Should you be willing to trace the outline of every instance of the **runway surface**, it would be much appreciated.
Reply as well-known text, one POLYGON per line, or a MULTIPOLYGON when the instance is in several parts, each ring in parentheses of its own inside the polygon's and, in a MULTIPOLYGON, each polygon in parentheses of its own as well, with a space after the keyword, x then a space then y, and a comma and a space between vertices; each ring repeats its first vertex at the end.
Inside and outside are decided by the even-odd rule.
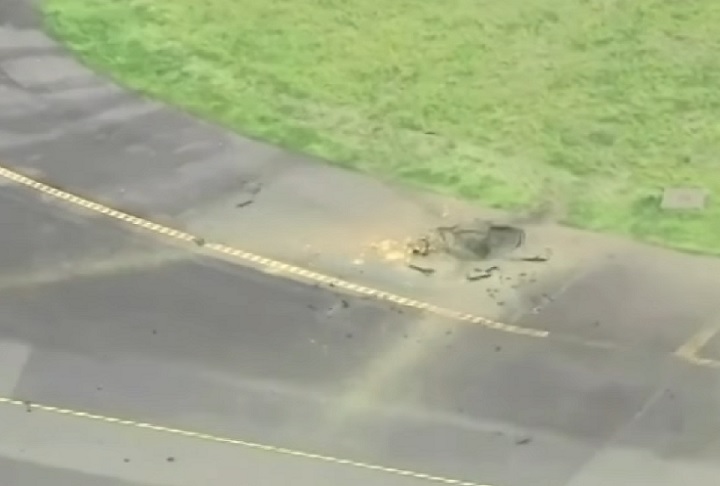
MULTIPOLYGON (((683 346, 709 360, 719 358, 714 287, 693 275, 691 291, 686 281, 667 282, 662 271, 622 259, 579 278, 539 314, 524 313, 515 321, 520 325, 578 339, 532 338, 442 317, 319 284, 302 283, 213 256, 192 244, 182 244, 0 178, 0 480, 9 486, 63 486, 237 485, 272 486, 291 482, 300 486, 411 485, 435 484, 513 486, 682 485, 715 486, 720 468, 720 369, 676 355, 683 346)), ((233 153, 208 144, 217 131, 97 80, 40 32, 24 1, 0 0, 0 19, 14 19, 0 29, 0 164, 102 203, 173 225, 183 223, 178 215, 220 193, 238 190, 233 153)), ((290 163, 281 152, 248 140, 244 146, 250 168, 290 163)))

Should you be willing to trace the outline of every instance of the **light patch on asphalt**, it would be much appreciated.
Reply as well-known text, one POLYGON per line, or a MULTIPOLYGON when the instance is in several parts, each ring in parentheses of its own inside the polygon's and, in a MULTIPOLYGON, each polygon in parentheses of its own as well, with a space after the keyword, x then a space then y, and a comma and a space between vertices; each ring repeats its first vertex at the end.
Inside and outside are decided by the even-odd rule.
MULTIPOLYGON (((389 389, 426 358, 432 356, 432 352, 437 346, 441 337, 446 338, 447 328, 439 323, 435 317, 428 315, 412 326, 405 335, 401 335, 384 350, 380 351, 373 359, 352 378, 348 380, 351 389, 339 399, 338 403, 333 406, 321 433, 331 435, 337 433, 341 428, 367 411, 375 407, 389 389)), ((445 339, 442 344, 447 344, 445 339)))
POLYGON ((12 395, 30 354, 30 346, 26 344, 12 341, 0 341, 0 394, 7 396, 12 395))
POLYGON ((186 251, 166 249, 162 251, 151 251, 128 253, 122 253, 103 259, 93 259, 63 262, 55 266, 47 266, 36 271, 12 275, 3 275, 0 279, 0 292, 5 291, 24 288, 32 288, 43 285, 48 285, 83 278, 90 278, 119 273, 125 271, 139 269, 145 269, 192 258, 192 254, 186 251))
POLYGON ((715 368, 720 368, 720 361, 712 359, 701 357, 702 351, 706 346, 720 331, 720 317, 702 327, 697 333, 692 336, 675 351, 675 355, 697 365, 715 368))

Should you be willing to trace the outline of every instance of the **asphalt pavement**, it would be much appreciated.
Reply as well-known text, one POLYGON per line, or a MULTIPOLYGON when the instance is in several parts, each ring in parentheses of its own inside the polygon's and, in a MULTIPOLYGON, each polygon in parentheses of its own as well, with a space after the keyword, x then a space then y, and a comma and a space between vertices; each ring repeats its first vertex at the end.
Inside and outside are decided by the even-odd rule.
MULTIPOLYGON (((38 220, 40 224, 25 226, 22 240, 10 231, 0 232, 0 248, 13 254, 2 280, 0 334, 4 368, 0 388, 6 396, 25 401, 276 446, 432 475, 500 486, 583 485, 602 479, 629 485, 611 471, 634 453, 631 472, 637 477, 650 459, 682 468, 684 461, 696 461, 711 469, 716 452, 718 374, 715 370, 693 367, 666 354, 599 348, 506 334, 471 325, 421 315, 369 299, 353 297, 247 269, 188 250, 184 252, 113 221, 58 205, 24 188, 5 185, 0 193, 0 221, 38 220), (18 273, 18 261, 34 261, 26 273, 18 273), (75 261, 89 271, 66 273, 75 261), (54 245, 34 246, 27 243, 46 239, 54 245), (90 259, 110 262, 105 265, 88 265, 90 259), (63 231, 75 235, 63 244, 63 231)), ((378 485, 408 480, 394 474, 375 472, 378 485)), ((12 471, 35 463, 30 457, 21 467, 12 461, 12 471)), ((179 475, 166 484, 189 484, 179 475)), ((108 423, 87 425, 102 432, 108 423)), ((289 460, 279 453, 279 465, 289 460)), ((327 481, 336 480, 328 469, 327 481)))
MULTIPOLYGON (((531 338, 424 314, 381 301, 343 294, 335 289, 293 281, 211 257, 192 245, 184 247, 103 216, 0 179, 0 479, 8 485, 198 485, 202 484, 275 486, 290 481, 303 486, 461 484, 512 486, 681 485, 691 476, 696 486, 715 485, 720 466, 720 371, 681 360, 671 352, 715 314, 712 287, 703 283, 673 306, 673 292, 635 282, 624 261, 601 267, 611 276, 583 275, 566 291, 572 298, 549 303, 542 317, 523 313, 521 324, 563 330, 582 339, 531 338)), ((76 63, 39 30, 26 1, 0 0, 0 37, 0 164, 69 190, 152 219, 183 225, 182 213, 217 196, 247 190, 247 173, 286 170, 298 161, 278 149, 228 135, 196 120, 122 91, 76 63)), ((327 169, 308 165, 301 182, 327 169)), ((286 189, 299 179, 285 173, 286 189)))

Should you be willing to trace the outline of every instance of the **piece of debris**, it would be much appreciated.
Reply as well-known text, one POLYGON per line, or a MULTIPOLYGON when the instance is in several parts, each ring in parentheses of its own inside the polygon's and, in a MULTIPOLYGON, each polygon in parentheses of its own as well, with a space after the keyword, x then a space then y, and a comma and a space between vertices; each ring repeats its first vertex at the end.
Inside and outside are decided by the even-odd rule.
POLYGON ((664 210, 700 210, 705 208, 708 196, 708 191, 702 188, 684 187, 664 188, 660 204, 660 208, 664 210))
POLYGON ((342 308, 348 308, 349 306, 349 302, 347 300, 343 299, 341 301, 342 308))
POLYGON ((520 261, 531 262, 545 262, 549 260, 549 258, 545 256, 533 256, 531 257, 526 257, 520 258, 520 261))
POLYGON ((195 237, 194 236, 193 241, 197 246, 204 246, 205 244, 206 243, 204 238, 199 237, 195 237))
POLYGON ((411 241, 408 245, 408 250, 411 255, 426 257, 431 253, 432 249, 429 237, 422 237, 414 241, 411 241))
POLYGON ((29 401, 25 401, 23 402, 26 408, 26 412, 32 412, 32 403, 29 401))
POLYGON ((171 456, 167 458, 167 462, 174 462, 175 460, 175 458, 171 456))
POLYGON ((528 437, 527 437, 516 440, 515 443, 517 445, 524 445, 529 444, 532 440, 532 438, 528 437))
POLYGON ((235 208, 242 208, 247 206, 255 202, 256 197, 260 192, 262 188, 262 183, 255 181, 242 181, 240 189, 240 193, 243 199, 235 204, 235 208))
POLYGON ((495 266, 492 266, 485 269, 475 268, 466 274, 465 278, 469 281, 476 281, 488 278, 492 276, 495 271, 499 270, 499 267, 495 266))
POLYGON ((408 264, 408 268, 412 269, 421 273, 426 276, 429 276, 435 273, 435 270, 431 268, 422 267, 414 264, 408 264))

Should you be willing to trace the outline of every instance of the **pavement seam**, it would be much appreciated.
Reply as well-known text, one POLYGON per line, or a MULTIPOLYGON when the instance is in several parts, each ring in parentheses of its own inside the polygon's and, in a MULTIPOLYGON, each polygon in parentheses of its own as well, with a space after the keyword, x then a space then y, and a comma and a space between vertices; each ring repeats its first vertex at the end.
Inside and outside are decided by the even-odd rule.
POLYGON ((549 331, 528 328, 500 322, 468 313, 454 310, 355 283, 259 255, 220 243, 207 242, 199 236, 144 219, 62 190, 19 173, 0 165, 0 176, 8 180, 56 199, 144 230, 186 243, 191 243, 212 253, 219 254, 250 266, 316 283, 327 285, 331 287, 422 311, 508 333, 544 339, 550 335, 549 331))
POLYGON ((154 431, 160 433, 176 435, 211 442, 228 444, 261 451, 297 457, 358 468, 414 478, 436 483, 457 486, 490 486, 490 485, 432 475, 424 473, 384 466, 352 460, 259 443, 213 435, 204 433, 152 424, 133 420, 107 416, 88 412, 80 411, 5 397, 0 397, 0 404, 21 407, 25 407, 29 412, 34 410, 63 415, 99 422, 103 422, 123 426, 154 431))

